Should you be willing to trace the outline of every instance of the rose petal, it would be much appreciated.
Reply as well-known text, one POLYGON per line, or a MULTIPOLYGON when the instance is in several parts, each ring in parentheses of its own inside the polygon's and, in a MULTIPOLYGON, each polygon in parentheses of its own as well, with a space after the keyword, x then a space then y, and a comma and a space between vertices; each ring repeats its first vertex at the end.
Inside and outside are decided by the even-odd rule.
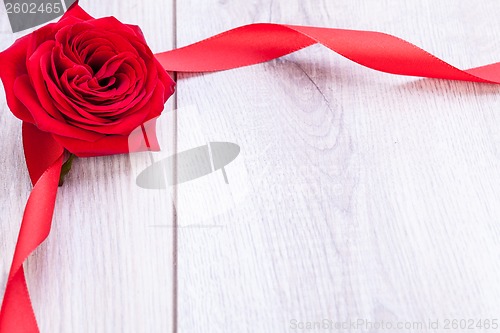
POLYGON ((36 30, 30 35, 31 37, 30 44, 28 45, 27 56, 29 57, 36 49, 40 45, 44 42, 48 40, 53 40, 57 32, 61 29, 69 25, 72 25, 83 21, 76 17, 68 17, 55 23, 51 23, 44 26, 36 30))
POLYGON ((147 105, 133 113, 125 117, 121 117, 117 120, 113 122, 96 126, 80 124, 79 127, 87 130, 105 134, 114 134, 127 135, 139 124, 153 117, 160 115, 164 108, 164 99, 163 101, 164 87, 160 83, 155 89, 155 90, 147 105))
POLYGON ((144 35, 140 27, 136 25, 125 24, 126 26, 132 30, 139 39, 140 41, 146 45, 147 45, 147 43, 145 39, 144 35))
POLYGON ((32 87, 35 91, 42 106, 54 119, 64 120, 58 109, 54 106, 54 102, 47 89, 46 83, 47 79, 47 75, 44 76, 41 69, 49 67, 50 61, 50 51, 53 49, 54 41, 47 41, 39 47, 27 61, 27 67, 32 87))
POLYGON ((10 47, 6 50, 0 53, 0 79, 1 79, 5 90, 7 103, 13 114, 18 118, 24 121, 33 123, 33 118, 26 107, 15 97, 14 90, 14 83, 17 77, 27 73, 26 66, 26 55, 27 49, 31 36, 27 35, 19 39, 10 47))
POLYGON ((164 93, 164 101, 166 102, 171 95, 174 94, 175 90, 175 86, 176 84, 170 76, 157 60, 155 58, 155 62, 157 67, 159 80, 162 82, 165 88, 164 93))
POLYGON ((35 121, 34 122, 40 130, 56 134, 68 136, 89 141, 94 141, 102 137, 102 134, 98 134, 94 132, 90 132, 67 124, 51 117, 47 112, 40 104, 35 91, 31 85, 28 75, 22 75, 15 80, 14 87, 14 92, 16 96, 30 111, 35 121))
MULTIPOLYGON (((78 140, 58 135, 54 135, 54 139, 69 151, 79 157, 106 156, 106 155, 121 154, 132 152, 147 151, 159 151, 159 145, 155 135, 148 136, 149 147, 146 146, 144 138, 138 133, 143 133, 140 131, 135 131, 131 136, 113 135, 105 136, 98 140, 93 142, 78 140)), ((155 133, 154 128, 152 129, 154 130, 148 129, 147 133, 155 133)))

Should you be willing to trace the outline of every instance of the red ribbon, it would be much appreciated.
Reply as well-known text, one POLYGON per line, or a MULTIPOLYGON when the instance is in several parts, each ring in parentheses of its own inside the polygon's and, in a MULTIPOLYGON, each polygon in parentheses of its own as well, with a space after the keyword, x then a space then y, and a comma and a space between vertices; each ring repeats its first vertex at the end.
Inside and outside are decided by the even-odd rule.
MULTIPOLYGON (((184 72, 206 72, 223 70, 255 64, 271 60, 314 44, 320 43, 352 61, 373 69, 389 73, 423 77, 491 83, 500 83, 500 62, 467 70, 461 70, 452 66, 421 49, 403 40, 390 35, 374 32, 272 24, 253 24, 234 29, 189 46, 157 54, 157 58, 166 70, 184 72)), ((51 135, 40 131, 33 125, 24 123, 23 128, 23 137, 26 160, 31 179, 34 186, 27 203, 24 214, 0 314, 0 333, 39 332, 29 296, 22 264, 31 252, 42 243, 49 234, 63 156, 63 147, 53 140, 51 135)))
POLYGON ((31 303, 23 269, 23 263, 26 259, 46 238, 49 234, 51 225, 64 150, 48 133, 40 131, 33 124, 23 123, 23 141, 25 157, 33 188, 26 205, 5 292, 0 315, 0 333, 28 333, 39 332, 31 303))
POLYGON ((380 71, 394 74, 432 78, 490 83, 500 83, 500 62, 467 70, 461 70, 445 62, 412 44, 394 36, 377 32, 300 26, 261 23, 248 25, 236 28, 188 46, 171 51, 156 54, 157 58, 166 70, 170 71, 187 72, 207 72, 225 70, 265 62, 291 53, 311 45, 318 43, 355 62, 367 67, 380 71))

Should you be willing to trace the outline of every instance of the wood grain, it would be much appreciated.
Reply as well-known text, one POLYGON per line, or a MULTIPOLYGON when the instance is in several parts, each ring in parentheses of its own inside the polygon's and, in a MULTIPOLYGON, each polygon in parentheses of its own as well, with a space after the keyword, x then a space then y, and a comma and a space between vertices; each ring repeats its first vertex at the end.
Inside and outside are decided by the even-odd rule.
MULTIPOLYGON (((47 241, 30 257, 25 265, 28 283, 41 332, 167 332, 173 330, 172 305, 172 228, 154 225, 171 225, 173 212, 171 196, 166 192, 140 189, 135 183, 135 175, 150 162, 147 153, 96 158, 78 159, 58 195, 52 231, 47 241)), ((1 88, 0 101, 0 126, 2 130, 0 187, 2 187, 0 205, 2 213, 0 239, 0 291, 2 296, 24 207, 30 188, 22 150, 20 122, 12 116, 5 103, 5 96, 1 88)), ((96 17, 113 15, 124 22, 140 25, 149 44, 154 51, 169 49, 173 44, 172 5, 170 1, 89 1, 80 1, 81 6, 96 17)), ((22 34, 12 34, 7 24, 5 10, 2 3, 0 51, 4 49, 22 34)), ((173 127, 166 127, 163 134, 174 138, 173 127)), ((172 152, 172 146, 165 146, 164 150, 172 152)), ((171 111, 173 105, 171 101, 166 108, 171 111)))
MULTIPOLYGON (((452 319, 495 318, 500 309, 498 224, 500 215, 498 166, 500 91, 497 86, 399 77, 375 72, 352 63, 317 45, 269 63, 210 75, 178 75, 178 106, 198 109, 205 138, 234 142, 241 146, 240 165, 226 168, 230 180, 245 175, 243 197, 225 205, 226 209, 216 215, 210 210, 205 220, 188 213, 198 209, 199 201, 190 202, 189 197, 202 190, 207 201, 213 202, 210 186, 217 180, 178 187, 179 226, 179 274, 179 332, 293 332, 291 321, 308 322, 329 319, 340 322, 354 320, 405 322, 452 319)), ((179 47, 239 25, 254 22, 274 22, 385 31, 406 39, 463 68, 499 61, 499 3, 487 0, 482 7, 468 1, 298 1, 199 1, 177 2, 177 39, 179 47)), ((178 136, 179 151, 192 145, 188 120, 179 111, 178 136)), ((229 198, 235 189, 228 188, 229 198)))

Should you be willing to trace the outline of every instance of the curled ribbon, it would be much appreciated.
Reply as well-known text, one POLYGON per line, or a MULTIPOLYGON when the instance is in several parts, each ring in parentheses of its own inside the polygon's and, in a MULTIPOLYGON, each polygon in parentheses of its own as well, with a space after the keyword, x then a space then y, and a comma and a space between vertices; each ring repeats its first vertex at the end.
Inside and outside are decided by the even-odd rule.
POLYGON ((231 69, 265 62, 291 53, 314 44, 319 43, 352 61, 372 69, 393 74, 442 79, 500 84, 500 62, 466 70, 461 70, 406 41, 388 34, 377 32, 275 24, 261 23, 247 25, 233 29, 188 46, 171 51, 155 54, 158 60, 166 70, 182 72, 210 72, 231 69))
MULTIPOLYGON (((335 29, 262 23, 244 26, 231 30, 185 47, 155 55, 164 68, 169 71, 186 72, 210 72, 230 69, 265 62, 285 55, 314 44, 318 43, 359 64, 380 71, 395 74, 432 78, 500 84, 500 62, 467 70, 461 70, 441 60, 429 53, 399 38, 386 34, 377 32, 335 29)), ((29 296, 22 264, 31 252, 42 243, 49 234, 63 157, 64 149, 49 135, 39 130, 34 125, 23 123, 23 141, 28 170, 34 187, 27 202, 2 305, 0 316, 0 333, 39 332, 29 296)))

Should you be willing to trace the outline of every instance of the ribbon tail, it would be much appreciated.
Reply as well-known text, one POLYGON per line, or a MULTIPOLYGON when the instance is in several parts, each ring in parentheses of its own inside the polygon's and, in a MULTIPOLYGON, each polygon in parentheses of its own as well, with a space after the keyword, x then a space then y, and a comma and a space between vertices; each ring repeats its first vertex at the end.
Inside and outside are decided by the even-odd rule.
POLYGON ((37 129, 33 124, 23 123, 23 142, 26 161, 33 187, 27 202, 16 246, 2 305, 0 312, 0 333, 31 333, 39 331, 28 290, 23 267, 23 263, 26 259, 49 235, 56 197, 64 150, 50 135, 37 129))
POLYGON ((406 41, 388 34, 377 32, 263 23, 247 25, 230 30, 193 44, 174 50, 155 54, 156 58, 167 71, 187 72, 208 72, 224 70, 246 66, 264 62, 286 55, 311 45, 319 43, 325 46, 348 59, 372 69, 393 74, 453 80, 458 80, 500 84, 500 62, 467 70, 461 70, 449 64, 429 53, 406 41))

